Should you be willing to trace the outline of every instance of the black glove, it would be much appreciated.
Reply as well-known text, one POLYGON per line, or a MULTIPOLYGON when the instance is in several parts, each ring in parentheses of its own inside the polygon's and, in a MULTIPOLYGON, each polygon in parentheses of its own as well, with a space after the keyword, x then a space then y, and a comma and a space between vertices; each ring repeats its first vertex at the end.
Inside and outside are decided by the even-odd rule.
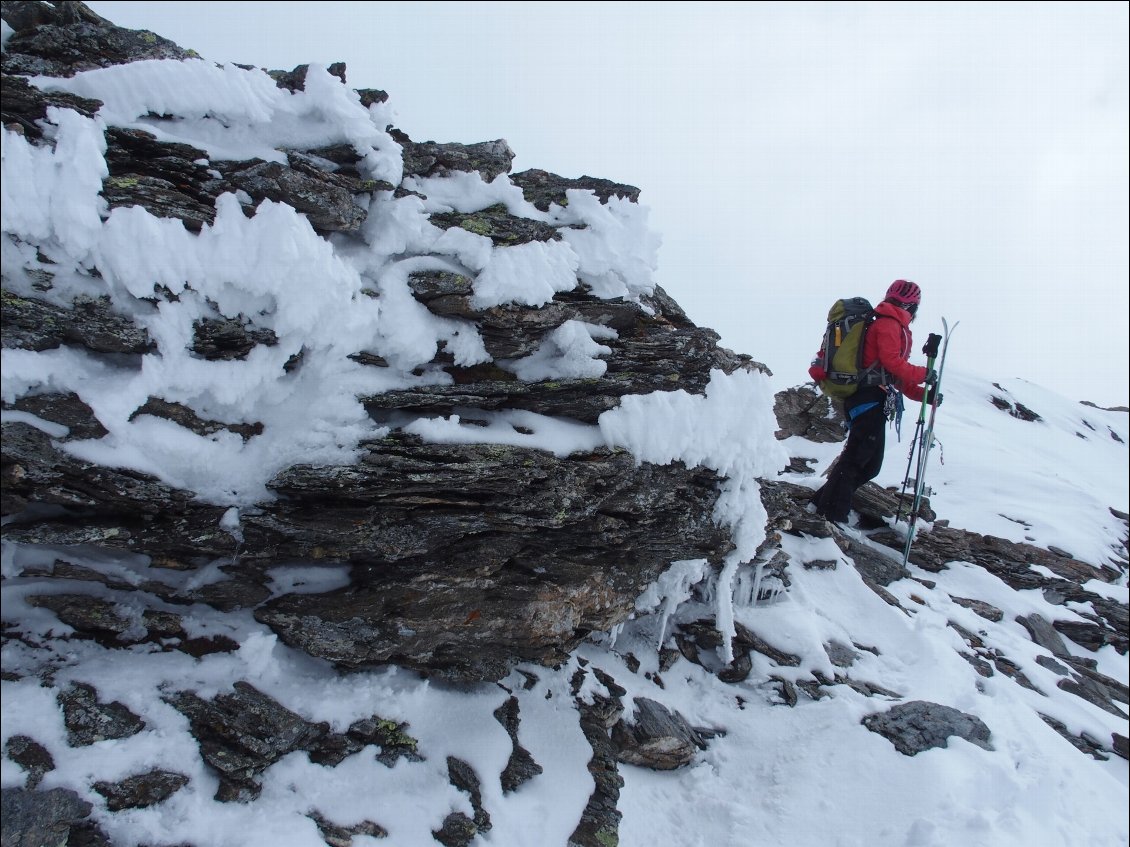
POLYGON ((923 354, 930 358, 936 358, 939 351, 939 345, 942 339, 940 335, 931 333, 922 349, 923 354))
POLYGON ((924 384, 928 386, 934 386, 937 382, 937 373, 933 369, 929 369, 927 374, 924 380, 924 384))
POLYGON ((927 405, 939 406, 943 403, 944 395, 938 392, 936 385, 935 387, 931 387, 926 397, 927 405))

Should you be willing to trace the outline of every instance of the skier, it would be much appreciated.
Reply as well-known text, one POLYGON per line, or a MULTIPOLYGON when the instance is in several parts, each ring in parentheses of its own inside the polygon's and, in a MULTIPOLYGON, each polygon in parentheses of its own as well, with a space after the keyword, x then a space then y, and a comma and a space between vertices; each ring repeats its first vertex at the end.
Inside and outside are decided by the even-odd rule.
POLYGON ((813 496, 812 501, 818 514, 835 523, 847 524, 854 490, 878 475, 882 467, 885 448, 885 422, 893 412, 898 391, 914 402, 923 400, 926 386, 932 385, 936 378, 935 373, 908 361, 913 343, 909 325, 914 319, 921 300, 921 289, 913 281, 897 280, 889 286, 884 300, 875 307, 876 318, 867 331, 863 344, 863 367, 879 367, 884 377, 880 385, 862 385, 850 396, 844 399, 844 412, 849 428, 848 439, 826 482, 813 496))

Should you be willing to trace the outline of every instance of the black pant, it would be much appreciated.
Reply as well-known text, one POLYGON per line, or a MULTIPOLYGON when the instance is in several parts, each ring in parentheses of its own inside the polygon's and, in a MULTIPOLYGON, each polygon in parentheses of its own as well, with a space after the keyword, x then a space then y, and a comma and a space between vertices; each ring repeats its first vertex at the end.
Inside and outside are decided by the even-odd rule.
POLYGON ((851 421, 847 442, 824 486, 811 498, 819 513, 829 520, 842 522, 848 519, 853 494, 857 488, 876 477, 882 468, 885 448, 885 390, 880 387, 869 386, 860 389, 845 401, 845 413, 851 421), (876 404, 851 419, 851 411, 869 403, 876 404))

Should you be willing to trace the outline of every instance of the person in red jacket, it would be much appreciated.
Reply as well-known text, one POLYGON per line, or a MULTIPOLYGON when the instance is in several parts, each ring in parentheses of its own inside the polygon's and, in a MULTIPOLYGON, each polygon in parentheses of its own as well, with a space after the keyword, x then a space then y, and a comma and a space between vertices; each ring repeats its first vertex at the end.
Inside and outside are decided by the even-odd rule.
POLYGON ((897 391, 913 401, 922 401, 925 390, 923 383, 931 384, 935 376, 927 368, 909 363, 913 342, 910 327, 921 301, 921 288, 908 280, 897 280, 889 286, 885 298, 875 309, 876 317, 868 330, 864 341, 862 363, 867 376, 853 395, 844 400, 844 411, 849 427, 848 439, 825 484, 814 494, 812 501, 818 514, 833 522, 846 523, 850 513, 852 496, 857 488, 877 476, 882 467, 885 448, 885 423, 888 417, 888 402, 893 402, 897 391))

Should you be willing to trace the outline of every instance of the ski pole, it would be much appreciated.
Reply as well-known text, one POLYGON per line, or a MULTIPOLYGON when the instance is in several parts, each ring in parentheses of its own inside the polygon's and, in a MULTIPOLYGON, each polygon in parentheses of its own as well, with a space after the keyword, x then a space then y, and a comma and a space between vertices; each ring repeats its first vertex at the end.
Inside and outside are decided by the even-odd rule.
MULTIPOLYGON (((896 524, 901 517, 903 501, 909 481, 914 458, 915 448, 918 448, 921 462, 921 452, 923 448, 923 433, 930 390, 924 393, 915 430, 915 434, 908 456, 908 464, 899 498, 895 519, 896 524)), ((927 372, 933 371, 939 345, 942 339, 940 335, 931 333, 922 349, 927 358, 927 372)))
MULTIPOLYGON (((934 427, 940 394, 940 390, 950 335, 957 324, 951 328, 943 317, 944 338, 942 343, 937 373, 930 390, 924 397, 924 402, 932 396, 931 411, 920 449, 918 467, 915 483, 915 494, 908 520, 907 533, 903 552, 902 567, 907 567, 916 529, 916 522, 925 491, 925 474, 929 453, 934 443, 934 427)), ((933 342, 933 354, 937 357, 937 336, 931 335, 928 346, 933 342)))

